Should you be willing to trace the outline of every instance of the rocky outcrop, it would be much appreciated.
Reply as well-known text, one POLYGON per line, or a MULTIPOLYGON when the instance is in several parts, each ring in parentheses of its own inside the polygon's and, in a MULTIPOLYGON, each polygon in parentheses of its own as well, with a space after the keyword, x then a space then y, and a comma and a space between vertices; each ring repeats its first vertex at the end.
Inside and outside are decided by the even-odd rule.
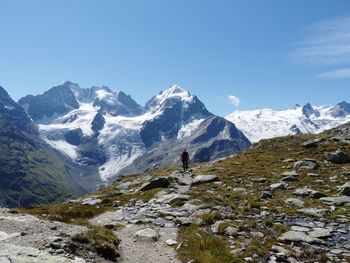
POLYGON ((332 153, 326 153, 325 155, 325 159, 330 162, 337 164, 339 164, 350 163, 350 156, 345 152, 339 149, 338 150, 332 153))

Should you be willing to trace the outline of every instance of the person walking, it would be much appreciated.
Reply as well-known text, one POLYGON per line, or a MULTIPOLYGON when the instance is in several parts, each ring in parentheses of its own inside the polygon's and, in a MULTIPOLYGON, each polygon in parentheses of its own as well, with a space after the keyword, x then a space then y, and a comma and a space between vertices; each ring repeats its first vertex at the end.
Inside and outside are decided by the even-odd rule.
POLYGON ((186 149, 184 149, 181 155, 181 160, 183 164, 183 170, 184 172, 188 170, 189 156, 188 151, 187 153, 186 149))

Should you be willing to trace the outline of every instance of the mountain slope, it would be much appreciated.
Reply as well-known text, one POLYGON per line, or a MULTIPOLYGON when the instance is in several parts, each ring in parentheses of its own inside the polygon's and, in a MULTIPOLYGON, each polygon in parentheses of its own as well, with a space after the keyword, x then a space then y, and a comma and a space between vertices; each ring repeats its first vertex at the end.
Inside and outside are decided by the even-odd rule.
MULTIPOLYGON (((113 91, 106 87, 93 87, 89 89, 82 89, 76 84, 67 82, 44 93, 49 94, 58 87, 64 90, 68 87, 73 95, 79 106, 68 109, 62 113, 57 111, 49 118, 36 119, 42 138, 72 161, 81 166, 87 168, 98 169, 97 177, 103 182, 107 182, 119 175, 145 171, 155 166, 163 166, 176 163, 183 148, 189 148, 193 160, 197 162, 210 160, 223 157, 240 151, 250 146, 250 143, 244 135, 238 131, 234 125, 224 119, 211 114, 199 99, 180 87, 175 85, 151 98, 142 108, 131 97, 120 91, 113 91)), ((30 110, 33 105, 25 98, 18 101, 31 117, 33 115, 30 110)), ((68 104, 65 102, 57 102, 56 104, 68 104)), ((34 98, 40 98, 45 95, 39 95, 34 98)), ((42 104, 43 110, 47 107, 42 104)))
POLYGON ((9 207, 18 206, 29 206, 53 202, 57 201, 61 201, 73 195, 74 189, 81 193, 82 189, 72 182, 67 174, 64 162, 53 152, 48 147, 40 137, 36 126, 31 122, 22 108, 12 100, 4 89, 0 86, 0 141, 1 145, 0 152, 0 205, 9 207))
POLYGON ((309 103, 301 107, 297 105, 297 106, 291 109, 283 110, 261 109, 246 111, 236 111, 226 116, 226 119, 233 122, 252 142, 256 142, 262 139, 301 133, 318 133, 333 128, 349 121, 350 121, 350 104, 346 102, 342 102, 334 106, 326 106, 312 107, 309 103))

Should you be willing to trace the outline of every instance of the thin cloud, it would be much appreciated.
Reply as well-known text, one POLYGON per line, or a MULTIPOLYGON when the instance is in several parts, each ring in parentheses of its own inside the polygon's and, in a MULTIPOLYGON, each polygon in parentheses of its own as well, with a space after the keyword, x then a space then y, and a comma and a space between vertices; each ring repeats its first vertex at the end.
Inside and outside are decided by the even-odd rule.
POLYGON ((348 16, 320 22, 308 27, 306 31, 308 35, 305 39, 297 44, 295 49, 290 54, 292 59, 298 62, 317 65, 319 66, 330 65, 339 65, 350 64, 350 16, 348 16))
POLYGON ((350 68, 344 68, 340 69, 332 70, 316 75, 317 78, 322 78, 335 79, 339 79, 350 78, 350 68))
POLYGON ((231 104, 236 105, 234 106, 238 106, 241 102, 240 99, 235 96, 231 95, 227 96, 231 104))

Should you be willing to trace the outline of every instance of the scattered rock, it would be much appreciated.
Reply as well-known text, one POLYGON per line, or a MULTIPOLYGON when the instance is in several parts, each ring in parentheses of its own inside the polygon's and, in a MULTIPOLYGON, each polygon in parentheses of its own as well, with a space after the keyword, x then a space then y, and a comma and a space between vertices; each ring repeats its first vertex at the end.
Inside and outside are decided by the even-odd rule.
POLYGON ((234 188, 233 187, 232 192, 237 193, 246 194, 247 192, 248 191, 244 188, 234 188))
POLYGON ((178 244, 178 242, 177 241, 172 239, 169 239, 165 241, 168 246, 173 246, 178 244))
POLYGON ((332 197, 326 197, 320 198, 320 201, 323 203, 328 205, 341 206, 345 205, 346 206, 350 206, 350 196, 334 196, 332 197))
POLYGON ((90 197, 86 198, 80 201, 81 204, 86 205, 97 205, 101 203, 102 201, 101 199, 94 197, 90 197))
POLYGON ((342 195, 350 196, 350 182, 348 182, 343 185, 339 187, 338 192, 339 193, 342 195))
POLYGON ((282 173, 282 176, 289 176, 298 177, 299 175, 294 169, 293 171, 289 171, 282 173))
POLYGON ((314 228, 311 232, 307 233, 312 237, 317 238, 327 238, 331 236, 331 232, 327 229, 323 228, 314 228))
POLYGON ((326 195, 318 191, 305 187, 303 188, 299 188, 295 190, 293 194, 297 196, 306 197, 315 198, 313 199, 318 199, 322 197, 325 197, 326 195))
POLYGON ((293 176, 287 176, 283 177, 280 181, 283 182, 290 182, 299 181, 299 179, 297 177, 293 176))
POLYGON ((276 184, 272 184, 271 183, 270 188, 272 191, 279 190, 286 190, 288 185, 284 183, 274 183, 276 184))
POLYGON ((254 183, 265 183, 269 181, 265 178, 257 178, 250 180, 254 183))
POLYGON ((345 152, 339 149, 338 150, 332 153, 326 153, 325 156, 326 160, 333 163, 337 164, 341 164, 350 163, 350 156, 345 152))
POLYGON ((285 203, 289 205, 295 205, 293 206, 303 207, 304 205, 304 201, 301 200, 296 198, 289 198, 285 200, 285 203))
POLYGON ((311 148, 316 147, 318 146, 318 142, 319 143, 325 140, 326 139, 320 138, 314 138, 316 139, 312 139, 307 141, 301 144, 303 145, 300 146, 307 148, 311 148))
POLYGON ((318 164, 314 163, 316 162, 310 161, 305 160, 303 161, 299 161, 295 162, 293 167, 298 170, 301 169, 311 170, 316 169, 318 168, 318 164))
POLYGON ((142 185, 138 191, 142 191, 141 192, 158 188, 167 188, 170 184, 170 182, 168 178, 166 177, 158 177, 160 178, 156 178, 148 182, 146 182, 142 185))
POLYGON ((310 208, 300 208, 302 209, 298 209, 298 211, 306 215, 313 216, 322 217, 329 211, 326 209, 310 208))
POLYGON ((225 235, 230 236, 234 236, 238 233, 238 229, 231 226, 228 226, 225 230, 225 232, 224 230, 225 235))
POLYGON ((213 182, 218 180, 218 177, 215 175, 198 175, 193 179, 192 184, 193 185, 197 185, 205 183, 213 182))
POLYGON ((291 230, 293 231, 302 232, 309 232, 310 230, 310 228, 302 226, 291 226, 291 230))
POLYGON ((269 199, 273 198, 273 194, 271 192, 267 191, 262 191, 260 198, 261 199, 269 199))
POLYGON ((291 231, 287 231, 289 232, 284 233, 279 239, 283 241, 298 242, 302 242, 319 244, 323 244, 326 243, 322 240, 308 235, 303 232, 291 231))
POLYGON ((150 240, 154 240, 154 241, 158 240, 160 236, 159 235, 157 231, 151 228, 143 228, 145 229, 138 230, 134 235, 135 237, 139 239, 150 240))

